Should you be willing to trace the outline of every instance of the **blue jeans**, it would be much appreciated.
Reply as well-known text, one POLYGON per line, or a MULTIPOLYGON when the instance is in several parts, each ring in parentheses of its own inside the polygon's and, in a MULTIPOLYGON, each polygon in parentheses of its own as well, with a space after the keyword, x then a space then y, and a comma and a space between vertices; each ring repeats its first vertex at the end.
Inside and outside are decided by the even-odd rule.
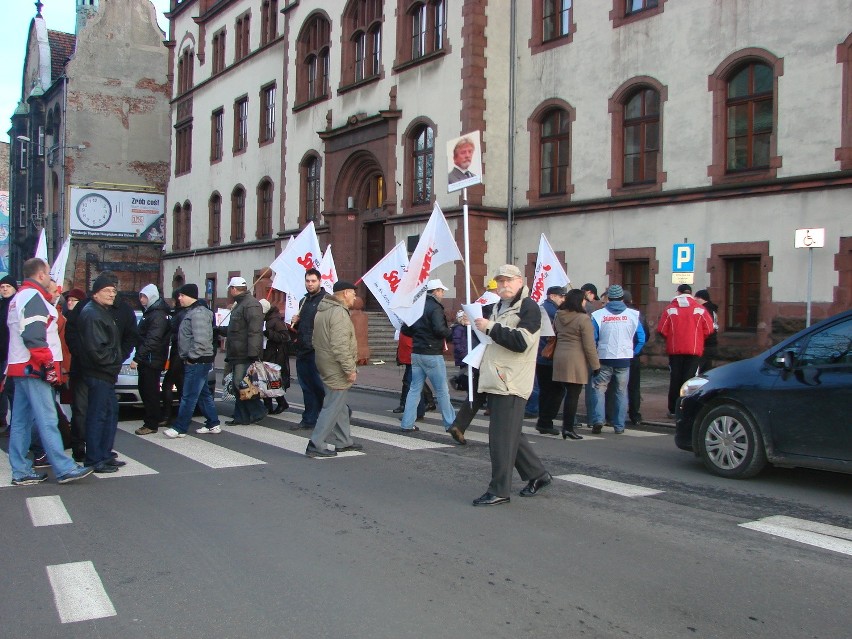
POLYGON ((540 389, 537 376, 534 379, 534 383, 532 392, 525 405, 525 414, 538 415, 540 407, 539 405, 540 393, 540 389))
POLYGON ((212 427, 220 423, 210 388, 207 382, 208 373, 212 368, 212 363, 199 363, 193 364, 185 363, 182 393, 176 418, 172 425, 173 429, 181 433, 186 433, 197 404, 206 420, 206 427, 212 427))
MULTIPOLYGON (((239 396, 239 383, 246 375, 249 363, 235 363, 233 366, 233 381, 235 389, 235 404, 233 416, 237 422, 247 423, 261 419, 266 415, 266 410, 259 396, 255 396, 248 400, 241 400, 239 396)), ((186 384, 186 377, 184 374, 184 384, 186 384)))
POLYGON ((445 362, 442 355, 430 355, 412 354, 412 379, 401 423, 402 429, 407 430, 413 429, 419 401, 424 382, 428 378, 434 391, 436 403, 442 415, 444 427, 448 431, 455 419, 455 412, 450 400, 445 362))
POLYGON ((86 458, 85 462, 87 466, 95 466, 111 459, 111 449, 114 441, 117 424, 117 397, 115 391, 115 383, 87 375, 83 380, 88 388, 88 403, 86 419, 86 458))
POLYGON ((306 354, 297 356, 296 363, 297 378, 302 390, 304 406, 302 421, 306 424, 315 425, 322 407, 325 396, 325 390, 315 363, 315 353, 311 352, 306 354))
POLYGON ((77 465, 64 451, 61 435, 59 431, 53 390, 50 385, 40 379, 25 377, 15 378, 15 388, 16 394, 13 406, 10 428, 9 457, 13 479, 21 479, 33 472, 32 463, 26 456, 30 446, 34 423, 48 459, 57 478, 75 469, 77 465))
POLYGON ((603 424, 605 420, 606 392, 611 380, 615 382, 615 413, 613 417, 613 426, 616 431, 622 431, 625 426, 628 399, 627 390, 630 371, 629 367, 617 368, 602 364, 600 372, 592 381, 594 388, 593 424, 603 424))

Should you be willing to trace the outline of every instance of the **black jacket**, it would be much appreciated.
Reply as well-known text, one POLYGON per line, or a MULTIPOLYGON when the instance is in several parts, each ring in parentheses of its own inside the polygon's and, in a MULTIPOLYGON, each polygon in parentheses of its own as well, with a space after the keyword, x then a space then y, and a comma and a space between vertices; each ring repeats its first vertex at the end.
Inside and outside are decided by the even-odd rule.
POLYGON ((171 336, 171 329, 168 306, 162 299, 158 299, 143 312, 143 316, 138 326, 139 336, 139 341, 134 358, 137 363, 161 371, 165 365, 171 336))
POLYGON ((248 291, 239 295, 235 299, 236 304, 232 310, 227 328, 226 355, 226 361, 232 363, 246 363, 255 361, 260 359, 262 355, 262 339, 263 313, 261 305, 248 291))
POLYGON ((314 321, 319 303, 326 295, 325 289, 320 288, 318 292, 312 295, 307 293, 301 302, 298 314, 299 320, 296 326, 297 338, 297 347, 296 352, 297 356, 308 355, 314 351, 312 341, 314 321))
POLYGON ((112 313, 119 331, 122 357, 122 362, 131 356, 130 355, 133 350, 139 343, 139 332, 137 324, 137 319, 133 308, 126 302, 117 296, 111 309, 112 313))
POLYGON ((112 310, 104 307, 91 299, 80 312, 76 322, 78 351, 74 358, 79 364, 80 372, 83 376, 98 378, 115 383, 123 362, 126 358, 122 356, 121 334, 112 310))
POLYGON ((9 332, 7 323, 8 315, 8 308, 13 296, 6 298, 0 298, 0 363, 4 363, 8 360, 9 337, 9 332))
POLYGON ((290 381, 289 355, 286 347, 290 341, 290 334, 277 307, 273 306, 265 316, 265 324, 264 335, 267 341, 262 360, 278 364, 282 367, 282 384, 289 389, 290 381))
POLYGON ((443 355, 446 346, 445 340, 451 336, 452 331, 447 322, 442 304, 432 294, 427 294, 423 315, 411 326, 403 326, 402 333, 412 337, 413 344, 412 353, 426 355, 443 355))

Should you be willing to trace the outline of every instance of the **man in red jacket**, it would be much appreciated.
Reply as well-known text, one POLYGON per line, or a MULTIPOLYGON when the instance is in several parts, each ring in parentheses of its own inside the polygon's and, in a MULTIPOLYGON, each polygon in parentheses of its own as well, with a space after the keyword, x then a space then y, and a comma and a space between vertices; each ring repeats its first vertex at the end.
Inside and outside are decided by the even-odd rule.
POLYGON ((679 390, 683 383, 695 375, 700 358, 703 353, 705 337, 713 332, 713 323, 712 318, 703 305, 694 299, 690 285, 682 284, 677 289, 678 294, 663 312, 659 321, 657 330, 666 340, 666 349, 669 356, 670 370, 670 382, 668 396, 668 407, 669 417, 674 416, 679 390))

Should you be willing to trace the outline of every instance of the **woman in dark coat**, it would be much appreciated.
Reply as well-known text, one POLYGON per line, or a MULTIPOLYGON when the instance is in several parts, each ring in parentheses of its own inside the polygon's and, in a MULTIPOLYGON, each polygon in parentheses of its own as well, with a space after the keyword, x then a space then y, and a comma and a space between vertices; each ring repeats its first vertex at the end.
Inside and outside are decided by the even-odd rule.
MULTIPOLYGON (((287 345, 290 340, 290 335, 279 310, 276 306, 270 304, 268 300, 263 299, 259 301, 265 314, 263 335, 265 339, 265 344, 263 352, 263 361, 280 364, 281 368, 282 385, 285 390, 290 387, 290 373, 289 356, 287 352, 287 345)), ((275 397, 278 406, 273 410, 272 403, 272 398, 264 398, 264 403, 269 414, 279 414, 288 408, 289 404, 284 396, 275 397)))

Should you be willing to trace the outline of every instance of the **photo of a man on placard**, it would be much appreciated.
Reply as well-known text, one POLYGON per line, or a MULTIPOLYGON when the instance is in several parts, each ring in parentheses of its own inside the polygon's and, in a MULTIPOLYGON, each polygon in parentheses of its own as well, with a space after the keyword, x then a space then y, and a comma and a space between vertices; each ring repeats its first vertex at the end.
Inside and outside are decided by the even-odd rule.
POLYGON ((459 190, 482 182, 480 138, 479 130, 449 141, 447 145, 448 164, 451 168, 448 174, 448 192, 459 190))

